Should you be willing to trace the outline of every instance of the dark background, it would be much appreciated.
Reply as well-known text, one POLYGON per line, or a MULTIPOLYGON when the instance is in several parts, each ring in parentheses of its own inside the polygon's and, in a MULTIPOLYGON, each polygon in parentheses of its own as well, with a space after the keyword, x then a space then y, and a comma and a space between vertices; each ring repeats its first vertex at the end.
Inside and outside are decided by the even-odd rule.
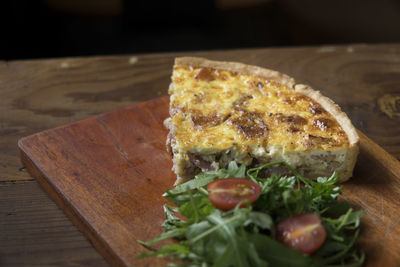
POLYGON ((197 0, 154 1, 148 0, 137 1, 121 0, 1 0, 1 41, 0 58, 5 60, 39 58, 138 53, 259 47, 356 43, 383 43, 400 42, 400 1, 396 0, 274 0, 197 0))

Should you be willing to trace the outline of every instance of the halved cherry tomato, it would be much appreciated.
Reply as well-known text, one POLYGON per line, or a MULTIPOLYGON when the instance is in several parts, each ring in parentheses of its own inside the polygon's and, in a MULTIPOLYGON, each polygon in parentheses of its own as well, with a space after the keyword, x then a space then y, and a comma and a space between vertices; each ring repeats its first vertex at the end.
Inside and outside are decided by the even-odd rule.
MULTIPOLYGON (((259 196, 261 192, 261 187, 256 183, 249 179, 243 178, 225 178, 216 180, 208 184, 207 189, 209 192, 209 196, 211 203, 219 209, 225 211, 233 209, 239 202, 245 199, 249 200, 250 203, 253 203, 259 196)), ((246 205, 244 203, 239 207, 243 207, 246 205)))
POLYGON ((276 230, 276 236, 277 240, 281 242, 290 248, 298 250, 303 253, 310 254, 314 252, 321 247, 324 242, 326 238, 326 231, 322 224, 321 220, 319 216, 313 213, 304 213, 291 216, 286 219, 278 224, 276 230))

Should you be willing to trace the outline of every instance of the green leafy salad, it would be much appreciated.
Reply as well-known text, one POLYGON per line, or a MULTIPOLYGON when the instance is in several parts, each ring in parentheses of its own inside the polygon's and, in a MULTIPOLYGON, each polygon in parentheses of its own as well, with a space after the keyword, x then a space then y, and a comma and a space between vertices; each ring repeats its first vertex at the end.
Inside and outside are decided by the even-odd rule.
POLYGON ((244 165, 240 166, 232 161, 227 168, 198 174, 194 179, 167 191, 164 195, 174 206, 164 205, 165 220, 163 224, 164 232, 154 239, 146 242, 138 241, 150 249, 149 253, 139 255, 138 258, 151 257, 168 257, 176 261, 169 266, 325 266, 361 266, 365 258, 364 252, 357 250, 354 245, 359 233, 359 223, 365 211, 354 211, 347 202, 336 200, 341 193, 341 188, 337 184, 339 180, 335 172, 331 177, 321 177, 313 181, 302 176, 284 162, 275 162, 247 170, 244 165), (276 165, 285 165, 294 176, 282 176, 272 175, 267 178, 259 178, 260 173, 276 165), (165 245, 157 251, 151 248, 153 244, 172 238, 178 241, 165 245))

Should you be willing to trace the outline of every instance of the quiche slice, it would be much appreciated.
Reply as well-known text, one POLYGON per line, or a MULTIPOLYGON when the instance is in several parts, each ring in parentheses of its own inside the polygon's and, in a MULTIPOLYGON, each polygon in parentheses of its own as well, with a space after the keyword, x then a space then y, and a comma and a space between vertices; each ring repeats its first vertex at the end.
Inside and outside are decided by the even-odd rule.
MULTIPOLYGON (((252 167, 275 161, 285 161, 297 170, 302 175, 314 179, 320 176, 331 176, 334 170, 338 172, 341 182, 351 178, 358 153, 359 138, 355 129, 347 116, 333 101, 307 86, 295 82, 293 78, 275 71, 239 63, 213 61, 201 58, 183 57, 176 58, 169 90, 170 98, 170 118, 166 119, 165 124, 168 129, 167 148, 173 155, 173 170, 177 176, 176 185, 184 182, 202 171, 218 170, 226 167, 232 161, 252 167)), ((278 167, 271 171, 284 175, 284 167, 278 167)))

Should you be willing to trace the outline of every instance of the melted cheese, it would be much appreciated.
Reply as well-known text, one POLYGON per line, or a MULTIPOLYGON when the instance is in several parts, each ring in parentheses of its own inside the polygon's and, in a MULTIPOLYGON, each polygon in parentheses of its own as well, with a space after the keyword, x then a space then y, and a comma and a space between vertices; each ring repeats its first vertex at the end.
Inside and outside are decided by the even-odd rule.
POLYGON ((169 92, 171 96, 170 101, 171 122, 174 127, 174 136, 177 150, 206 153, 230 149, 234 149, 243 153, 259 154, 264 147, 280 147, 284 150, 306 151, 313 150, 336 150, 349 147, 349 142, 347 136, 334 117, 326 111, 317 103, 308 97, 295 92, 293 89, 281 84, 253 76, 229 71, 197 67, 175 66, 172 78, 174 85, 169 92))

